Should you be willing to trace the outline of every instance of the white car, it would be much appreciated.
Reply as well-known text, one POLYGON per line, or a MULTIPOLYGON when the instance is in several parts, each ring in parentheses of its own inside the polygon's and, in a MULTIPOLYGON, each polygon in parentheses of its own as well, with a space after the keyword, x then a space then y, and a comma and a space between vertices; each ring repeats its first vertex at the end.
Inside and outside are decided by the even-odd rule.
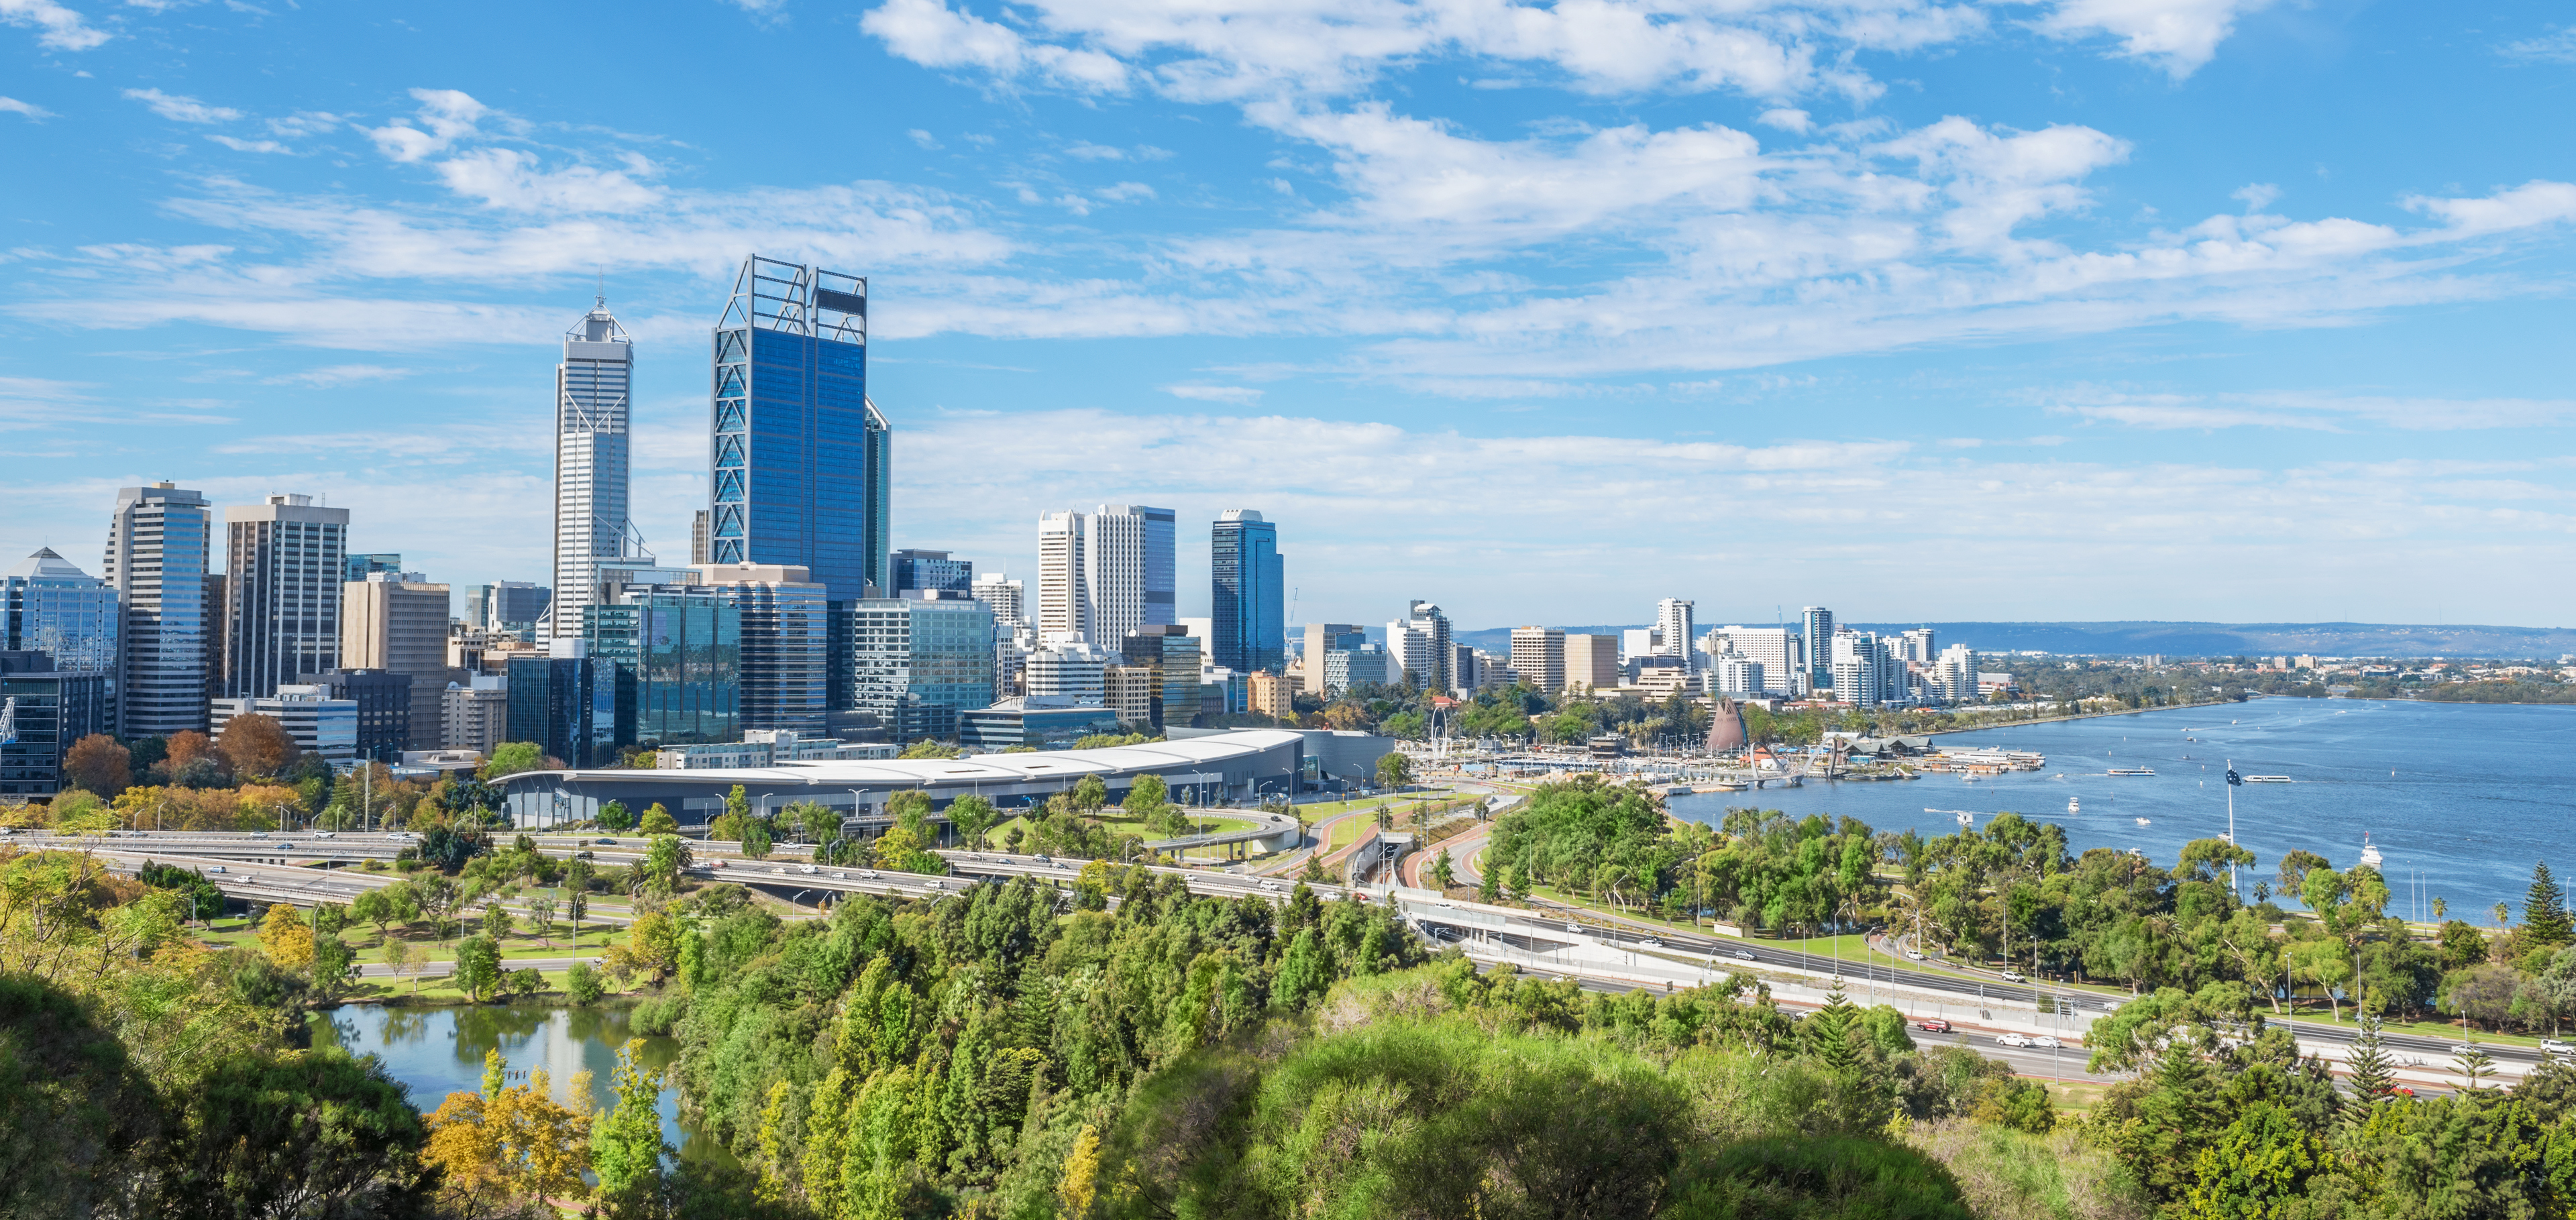
POLYGON ((1660 948, 1663 944, 1660 939, 1650 936, 1640 938, 1640 943, 1649 947, 1660 948))
POLYGON ((320 838, 331 838, 335 837, 335 832, 325 831, 313 831, 311 837, 320 838))
POLYGON ((1280 887, 1276 881, 1272 880, 1266 880, 1259 883, 1259 888, 1266 891, 1277 891, 1280 887))
POLYGON ((806 874, 815 874, 819 871, 817 866, 809 863, 800 867, 800 872, 806 874))
POLYGON ((2024 975, 2010 970, 2001 972, 2000 977, 2005 981, 2015 983, 2027 983, 2028 979, 2024 975))
POLYGON ((2044 1035, 2033 1036, 2029 1041, 2029 1045, 2035 1048, 2052 1049, 2061 1048, 2063 1044, 2054 1036, 2044 1035))
POLYGON ((874 870, 867 870, 863 869, 858 873, 862 878, 869 879, 877 879, 880 875, 874 870))
POLYGON ((2543 1038, 2538 1047, 2545 1056, 2555 1056, 2576 1055, 2576 1044, 2553 1038, 2543 1038))
POLYGON ((213 874, 223 874, 227 872, 226 866, 220 865, 216 865, 209 868, 207 871, 213 874))
POLYGON ((847 872, 837 871, 832 874, 837 879, 845 880, 849 878, 847 872))
POLYGON ((1759 961, 1755 955, 1745 949, 1739 949, 1732 952, 1732 957, 1738 960, 1749 962, 1759 961))
POLYGON ((1997 1045, 2011 1047, 2029 1047, 2034 1045, 2033 1039, 2016 1033, 2006 1033, 1997 1036, 1994 1040, 1997 1045))
POLYGON ((1925 954, 1915 949, 1909 948, 1904 951, 1904 955, 1907 959, 1915 961, 1921 961, 1925 960, 1925 954))
POLYGON ((256 831, 250 833, 250 837, 256 839, 265 839, 271 837, 268 831, 256 831))
POLYGON ((940 879, 933 878, 925 882, 927 888, 936 889, 940 889, 944 888, 944 884, 940 879))

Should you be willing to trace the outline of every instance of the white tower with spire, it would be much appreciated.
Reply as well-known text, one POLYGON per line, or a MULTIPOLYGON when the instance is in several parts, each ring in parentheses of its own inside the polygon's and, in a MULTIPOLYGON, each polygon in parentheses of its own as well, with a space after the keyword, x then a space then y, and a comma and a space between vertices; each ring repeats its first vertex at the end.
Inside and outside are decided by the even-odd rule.
POLYGON ((589 313, 565 336, 556 382, 555 514, 553 585, 549 607, 537 630, 540 638, 580 636, 584 608, 597 598, 602 566, 622 560, 651 565, 629 512, 631 339, 606 308, 602 292, 589 313))

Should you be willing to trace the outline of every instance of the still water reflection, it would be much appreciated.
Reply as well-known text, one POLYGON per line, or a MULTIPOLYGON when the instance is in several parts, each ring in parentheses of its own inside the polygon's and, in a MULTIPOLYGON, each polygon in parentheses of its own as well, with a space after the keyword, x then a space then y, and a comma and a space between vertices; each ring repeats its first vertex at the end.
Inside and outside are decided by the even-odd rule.
MULTIPOLYGON (((408 1090, 412 1104, 425 1112, 436 1109, 448 1093, 480 1089, 485 1052, 498 1048, 509 1064, 514 1083, 525 1083, 530 1069, 547 1070, 555 1099, 568 1102, 576 1072, 592 1073, 590 1098, 593 1111, 604 1111, 615 1103, 612 1082, 618 1047, 633 1035, 630 1010, 624 1007, 567 1008, 532 1004, 432 1008, 393 1008, 360 1004, 311 1016, 315 1046, 336 1045, 354 1054, 375 1054, 408 1090)), ((725 1153, 678 1119, 678 1091, 665 1087, 658 1102, 665 1140, 690 1160, 725 1153)), ((677 1055, 677 1043, 668 1037, 645 1037, 638 1061, 650 1069, 666 1068, 677 1055)))

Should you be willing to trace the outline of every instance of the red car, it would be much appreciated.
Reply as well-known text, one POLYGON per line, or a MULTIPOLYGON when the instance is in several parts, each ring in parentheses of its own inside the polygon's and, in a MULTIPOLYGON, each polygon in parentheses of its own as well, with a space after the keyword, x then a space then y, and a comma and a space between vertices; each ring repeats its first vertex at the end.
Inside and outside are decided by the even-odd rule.
POLYGON ((1916 1023, 1916 1028, 1922 1032, 1933 1033, 1946 1033, 1954 1031, 1952 1024, 1944 1019, 1925 1019, 1916 1023))

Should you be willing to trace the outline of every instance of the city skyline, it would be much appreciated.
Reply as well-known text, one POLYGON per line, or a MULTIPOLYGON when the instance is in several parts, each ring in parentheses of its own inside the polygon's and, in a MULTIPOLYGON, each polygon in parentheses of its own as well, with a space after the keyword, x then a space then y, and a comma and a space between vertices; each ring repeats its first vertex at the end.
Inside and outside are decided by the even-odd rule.
MULTIPOLYGON (((2567 591, 2570 401, 2554 339, 2569 321, 2567 133, 2532 122, 2568 72, 2564 36, 2533 19, 2243 4, 2035 5, 2030 18, 1902 3, 1882 28, 1833 8, 1692 19, 1636 45, 1506 44, 1397 5, 1403 38, 1365 48, 1302 16, 1250 51, 1169 27, 1126 45, 1064 12, 1015 29, 970 6, 887 0, 843 20, 789 1, 749 14, 713 6, 620 34, 618 62, 557 64, 543 85, 487 54, 490 14, 469 3, 422 16, 373 81, 278 69, 374 48, 383 32, 355 14, 48 5, 56 23, 2 25, 0 144, 16 162, 77 167, 5 195, 19 224, 0 320, 1 426, 25 459, 0 552, 90 558, 97 504, 165 478, 229 504, 300 491, 375 524, 353 538, 455 587, 547 578, 551 448, 536 427, 563 324, 603 289, 636 339, 633 516, 650 549, 677 558, 708 500, 706 344, 740 260, 757 253, 871 277, 871 397, 900 432, 890 545, 948 549, 997 571, 1036 570, 1027 519, 1067 503, 1169 504, 1187 521, 1250 503, 1296 530, 1295 619, 1382 620, 1399 588, 1438 599, 1462 625, 1625 620, 1641 599, 1691 597, 1702 621, 1758 619, 1765 602, 1826 601, 1859 618, 2554 623, 2567 591), (814 48, 860 65, 829 97, 872 114, 820 154, 747 117, 752 102, 643 84, 679 57, 814 48), (2479 573, 2476 600, 2387 573, 2459 564, 2479 573), (2401 89, 2377 66, 2407 55, 2401 89)), ((536 42, 569 34, 569 14, 512 12, 536 42)), ((1204 616, 1198 580, 1180 580, 1178 616, 1204 616)), ((1205 538, 1183 535, 1181 570, 1205 571, 1205 538)))

